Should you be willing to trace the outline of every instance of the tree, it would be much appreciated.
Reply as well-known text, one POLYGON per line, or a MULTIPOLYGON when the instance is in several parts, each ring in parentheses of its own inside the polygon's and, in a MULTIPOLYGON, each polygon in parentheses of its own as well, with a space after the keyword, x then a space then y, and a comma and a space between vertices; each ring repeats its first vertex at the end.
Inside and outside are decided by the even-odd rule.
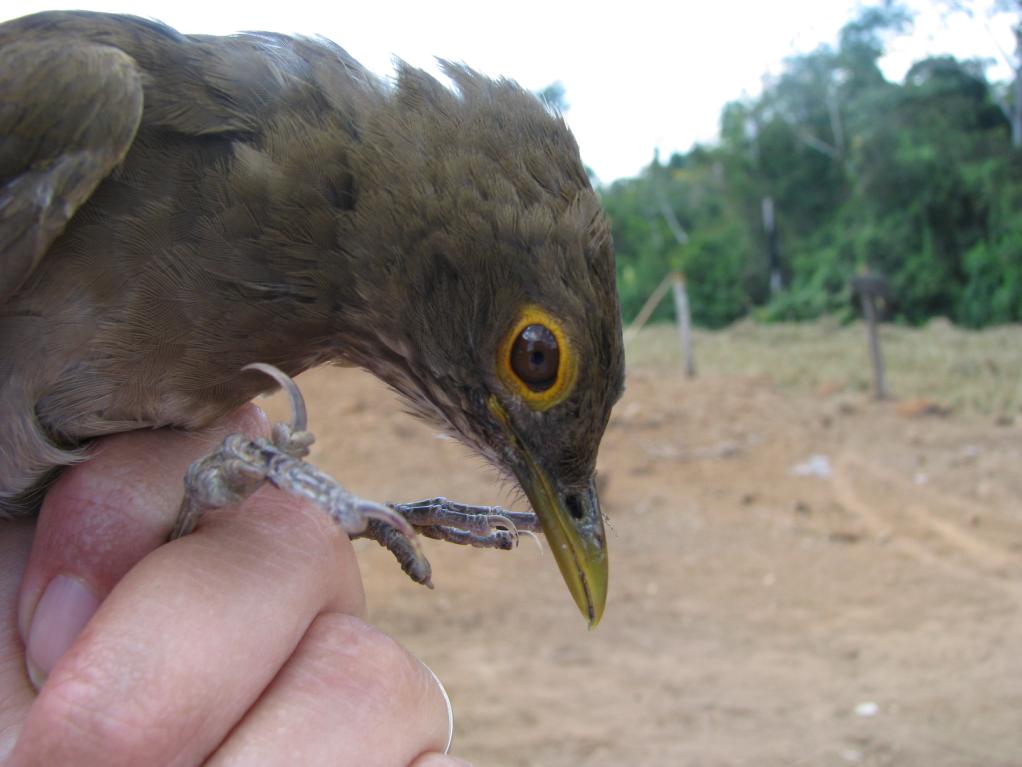
POLYGON ((809 319, 825 313, 850 314, 849 281, 866 266, 886 275, 894 290, 896 320, 919 322, 938 314, 972 326, 1022 320, 1022 152, 1013 148, 1014 128, 998 106, 998 90, 988 82, 983 63, 938 56, 915 63, 901 84, 886 81, 878 65, 888 38, 904 29, 909 17, 898 5, 889 3, 864 9, 842 29, 838 44, 789 59, 780 75, 767 82, 760 96, 730 102, 722 111, 718 145, 696 147, 661 164, 659 158, 639 176, 600 190, 611 218, 619 262, 619 283, 625 315, 631 317, 668 270, 685 272, 695 323, 711 326, 724 324, 754 309, 765 319, 809 319), (769 266, 760 210, 765 197, 774 202, 786 287, 774 296, 768 289, 769 266))
POLYGON ((964 16, 975 22, 981 23, 991 37, 992 43, 1002 61, 1010 67, 1014 78, 999 100, 1003 113, 1010 124, 1012 145, 1017 148, 1022 147, 1022 0, 998 0, 983 13, 964 0, 945 0, 950 13, 964 16), (1014 40, 1014 48, 1010 51, 1000 46, 991 26, 999 21, 1010 24, 1014 40))

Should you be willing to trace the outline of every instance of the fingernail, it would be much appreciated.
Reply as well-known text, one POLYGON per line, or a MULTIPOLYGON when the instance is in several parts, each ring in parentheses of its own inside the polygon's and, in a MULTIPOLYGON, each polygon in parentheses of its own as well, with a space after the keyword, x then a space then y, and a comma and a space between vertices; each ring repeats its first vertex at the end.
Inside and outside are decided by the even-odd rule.
POLYGON ((39 601, 32 618, 26 643, 26 664, 29 677, 36 689, 40 688, 59 659, 70 647, 99 606, 100 601, 87 586, 79 579, 59 574, 52 579, 39 601))

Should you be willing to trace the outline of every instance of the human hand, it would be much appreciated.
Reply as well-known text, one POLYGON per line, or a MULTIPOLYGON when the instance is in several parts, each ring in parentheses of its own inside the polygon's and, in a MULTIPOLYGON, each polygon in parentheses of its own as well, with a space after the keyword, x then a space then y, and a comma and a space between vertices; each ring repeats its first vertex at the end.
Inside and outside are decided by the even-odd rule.
POLYGON ((258 409, 249 406, 204 435, 167 431, 134 432, 101 439, 89 461, 66 471, 48 494, 37 522, 0 522, 0 600, 5 616, 0 622, 0 753, 9 765, 300 765, 333 764, 454 767, 465 763, 442 754, 449 734, 447 701, 429 670, 397 643, 365 622, 365 600, 352 546, 320 510, 266 486, 240 507, 212 512, 195 533, 163 546, 179 505, 186 466, 232 432, 267 433, 266 419, 258 409), (29 666, 41 689, 37 698, 26 674, 20 636, 25 638, 29 666))

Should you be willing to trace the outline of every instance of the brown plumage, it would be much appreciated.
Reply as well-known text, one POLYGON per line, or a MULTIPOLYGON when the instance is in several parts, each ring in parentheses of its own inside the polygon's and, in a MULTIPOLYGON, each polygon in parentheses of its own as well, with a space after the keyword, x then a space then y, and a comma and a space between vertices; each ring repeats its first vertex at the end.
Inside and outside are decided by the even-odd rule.
POLYGON ((292 374, 328 360, 366 367, 406 397, 416 411, 442 425, 522 484, 534 506, 556 505, 560 516, 603 555, 602 519, 591 484, 599 441, 622 385, 623 360, 609 229, 582 167, 575 142, 561 119, 512 82, 490 80, 462 66, 444 63, 453 91, 422 71, 402 65, 392 86, 376 78, 333 43, 260 32, 227 37, 187 36, 138 17, 55 11, 0 24, 0 510, 12 513, 36 503, 32 493, 90 437, 144 427, 200 428, 267 388, 267 378, 240 369, 259 360, 292 374), (500 349, 526 307, 537 307, 558 323, 575 366, 557 401, 509 385, 500 349))

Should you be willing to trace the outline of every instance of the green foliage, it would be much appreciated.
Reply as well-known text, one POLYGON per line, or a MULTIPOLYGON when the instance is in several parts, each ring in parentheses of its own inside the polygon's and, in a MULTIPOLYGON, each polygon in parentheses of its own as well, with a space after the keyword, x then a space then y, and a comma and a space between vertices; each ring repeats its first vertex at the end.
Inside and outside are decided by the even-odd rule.
MULTIPOLYGON (((678 268, 677 249, 665 224, 656 213, 655 205, 649 184, 641 178, 616 182, 604 195, 605 207, 612 221, 615 246, 618 254, 627 253, 626 257, 617 257, 618 288, 624 315, 629 318, 638 313, 646 299, 668 272, 678 268)), ((659 306, 654 318, 663 319, 670 316, 670 310, 666 303, 659 306)))
MULTIPOLYGON (((918 324, 938 314, 970 326, 1022 321, 1022 151, 1011 147, 1010 127, 979 64, 937 56, 914 64, 902 84, 887 83, 877 65, 887 37, 903 30, 909 17, 900 7, 889 3, 862 10, 842 31, 837 49, 827 47, 793 58, 758 98, 728 103, 721 116, 719 144, 672 157, 665 165, 656 160, 644 173, 601 190, 612 224, 619 261, 619 280, 625 317, 633 317, 668 270, 681 269, 686 275, 695 323, 716 328, 751 312, 768 320, 806 320, 830 313, 850 317, 856 311, 848 281, 867 266, 891 280, 896 318, 918 324), (761 205, 768 196, 774 203, 784 289, 772 296, 761 205)), ((659 316, 671 316, 668 301, 659 316)))
MULTIPOLYGON (((612 222, 615 244, 618 254, 618 279, 623 311, 626 317, 634 316, 651 293, 669 271, 680 271, 686 276, 693 318, 696 323, 710 327, 725 325, 744 315, 750 304, 745 290, 746 270, 752 258, 752 248, 740 218, 731 211, 722 185, 723 171, 716 152, 697 148, 684 157, 674 155, 665 167, 656 162, 639 178, 619 181, 603 192, 604 203, 612 222), (681 243, 665 217, 663 209, 666 204, 688 237, 687 242, 681 243)), ((654 320, 672 317, 673 307, 665 300, 653 315, 654 320)))
POLYGON ((748 249, 743 230, 732 221, 722 220, 714 224, 696 230, 681 255, 682 272, 685 276, 693 321, 705 327, 716 328, 726 326, 748 312, 748 299, 743 288, 744 272, 748 249))
POLYGON ((987 217, 988 235, 979 239, 965 254, 963 264, 964 286, 959 295, 955 315, 964 324, 974 327, 990 324, 1018 321, 1022 316, 1022 185, 1018 181, 1022 176, 1022 159, 1017 152, 1012 162, 1005 166, 989 165, 981 169, 971 181, 979 190, 978 195, 992 202, 987 217))

